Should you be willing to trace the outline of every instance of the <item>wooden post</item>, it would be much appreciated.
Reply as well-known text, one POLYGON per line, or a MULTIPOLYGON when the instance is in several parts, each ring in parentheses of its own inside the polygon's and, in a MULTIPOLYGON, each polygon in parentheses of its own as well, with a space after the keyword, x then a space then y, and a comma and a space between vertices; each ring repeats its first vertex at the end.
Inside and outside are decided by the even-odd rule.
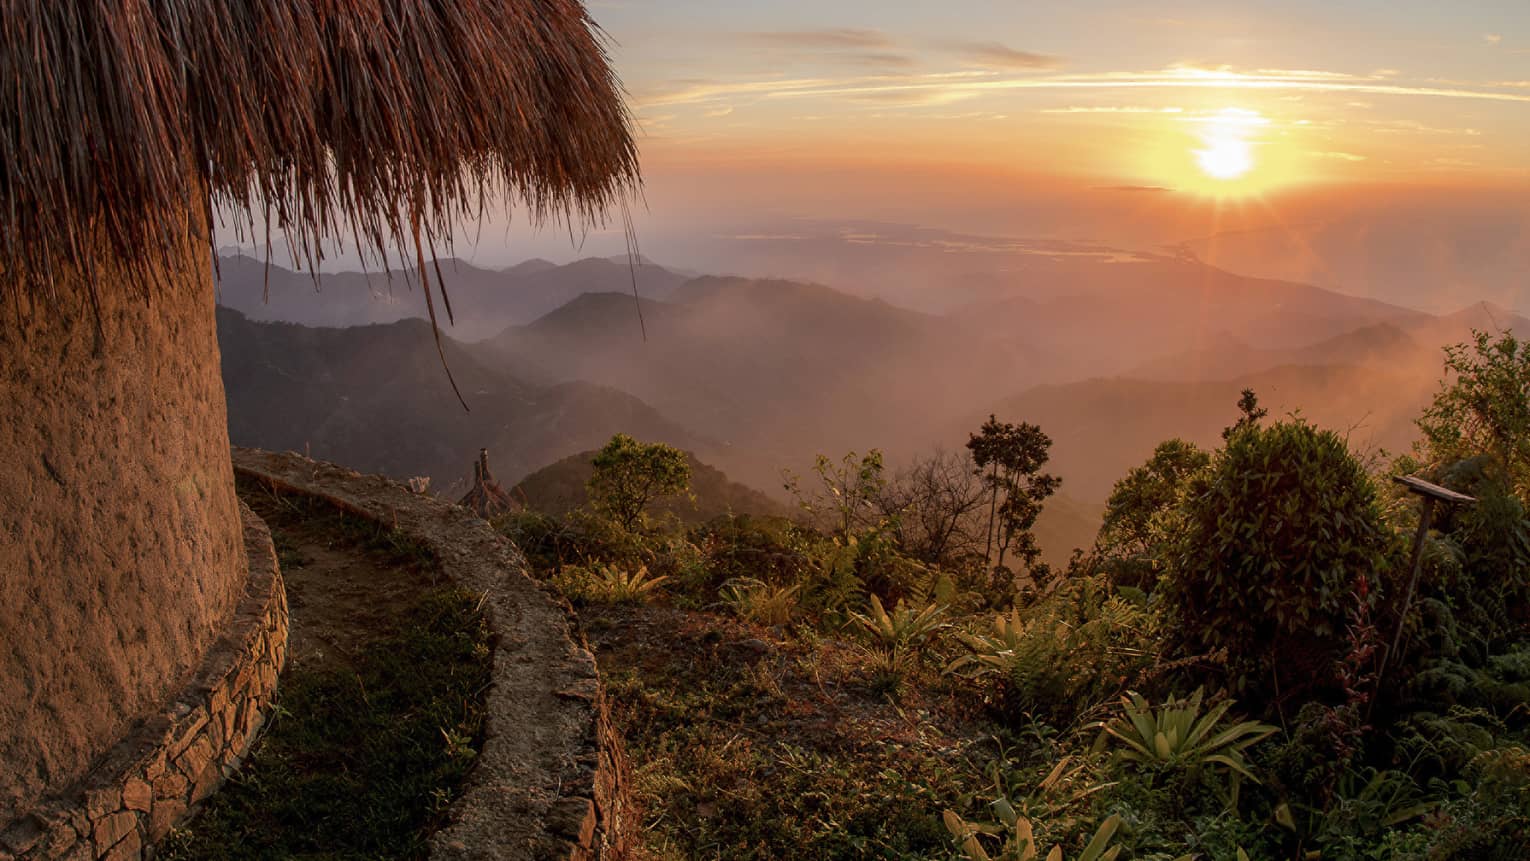
POLYGON ((1432 514, 1436 499, 1430 495, 1422 498, 1420 517, 1412 549, 1411 573, 1401 610, 1399 620, 1392 644, 1384 654, 1378 674, 1377 684, 1378 688, 1394 653, 1399 650, 1406 622, 1422 567, 1422 555, 1425 539, 1431 523, 1432 514))
MULTIPOLYGON (((1385 674, 1395 655, 1400 649, 1407 618, 1421 572, 1424 543, 1431 524, 1435 503, 1442 501, 1455 504, 1469 504, 1477 502, 1474 498, 1417 478, 1400 476, 1393 479, 1407 487, 1409 491, 1421 497, 1421 507, 1419 523, 1413 543, 1410 578, 1400 612, 1397 626, 1391 646, 1383 655, 1377 676, 1376 687, 1378 697, 1385 674)), ((1370 708, 1374 708, 1376 698, 1372 698, 1370 708)))

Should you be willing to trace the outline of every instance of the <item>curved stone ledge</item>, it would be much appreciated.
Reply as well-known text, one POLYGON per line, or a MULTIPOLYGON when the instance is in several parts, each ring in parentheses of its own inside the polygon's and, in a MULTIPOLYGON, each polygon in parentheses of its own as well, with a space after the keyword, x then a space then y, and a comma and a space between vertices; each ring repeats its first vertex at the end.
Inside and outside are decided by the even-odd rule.
POLYGON ((431 839, 432 859, 618 859, 627 853, 625 758, 609 722, 604 695, 592 653, 576 640, 568 605, 528 576, 526 562, 514 545, 468 510, 378 476, 368 476, 291 453, 281 454, 235 447, 233 458, 236 473, 279 491, 321 499, 351 513, 401 531, 431 549, 446 575, 460 586, 480 595, 493 633, 492 685, 487 695, 486 739, 462 796, 451 810, 451 823, 431 839))
POLYGON ((241 504, 240 513, 249 568, 245 591, 223 636, 215 642, 189 685, 169 707, 145 721, 94 764, 80 785, 68 795, 50 799, 0 830, 0 859, 110 859, 116 861, 141 858, 237 769, 264 720, 285 659, 288 625, 286 598, 269 531, 259 517, 241 504))

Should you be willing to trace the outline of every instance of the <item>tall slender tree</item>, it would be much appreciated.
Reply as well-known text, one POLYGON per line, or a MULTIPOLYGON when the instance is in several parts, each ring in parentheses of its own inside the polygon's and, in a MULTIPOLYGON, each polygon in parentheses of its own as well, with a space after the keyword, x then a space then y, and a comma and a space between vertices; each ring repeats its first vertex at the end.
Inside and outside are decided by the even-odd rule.
POLYGON ((1037 425, 1002 423, 992 414, 978 432, 970 436, 967 447, 979 472, 986 472, 984 479, 990 494, 990 513, 985 561, 994 568, 1003 568, 1005 555, 1012 547, 1028 567, 1033 567, 1040 554, 1032 530, 1045 502, 1060 487, 1061 479, 1041 471, 1048 460, 1052 441, 1037 425), (993 555, 997 546, 997 560, 993 555))

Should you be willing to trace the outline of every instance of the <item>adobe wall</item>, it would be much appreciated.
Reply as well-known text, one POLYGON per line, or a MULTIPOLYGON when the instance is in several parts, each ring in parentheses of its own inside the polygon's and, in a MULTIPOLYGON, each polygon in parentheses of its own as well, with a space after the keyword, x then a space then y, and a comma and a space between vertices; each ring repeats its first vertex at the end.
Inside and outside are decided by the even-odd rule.
POLYGON ((68 791, 38 802, 27 815, 0 827, 0 861, 41 861, 47 859, 130 861, 141 858, 173 827, 185 821, 194 806, 214 792, 241 763, 265 718, 286 654, 288 615, 285 593, 269 532, 259 518, 241 503, 239 508, 243 529, 242 551, 248 560, 249 576, 242 585, 240 601, 228 625, 177 698, 147 719, 96 763, 90 772, 68 791))
POLYGON ((0 827, 44 797, 70 786, 141 719, 160 710, 197 668, 233 613, 247 574, 230 464, 214 315, 214 297, 207 246, 188 237, 154 283, 144 284, 102 260, 97 273, 100 329, 80 274, 60 268, 53 295, 0 293, 0 693, 0 827))

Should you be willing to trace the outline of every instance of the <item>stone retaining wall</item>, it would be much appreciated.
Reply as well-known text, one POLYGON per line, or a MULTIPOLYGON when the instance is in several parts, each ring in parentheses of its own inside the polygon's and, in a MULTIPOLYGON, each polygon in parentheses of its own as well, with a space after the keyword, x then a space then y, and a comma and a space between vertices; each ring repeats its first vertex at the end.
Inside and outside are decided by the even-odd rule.
POLYGON ((80 787, 66 796, 50 799, 0 830, 0 861, 139 859, 237 769, 263 722, 285 659, 288 625, 285 593, 270 535, 262 520, 241 503, 239 507, 250 570, 245 592, 224 635, 214 643, 193 681, 172 705, 141 724, 93 766, 80 787))
POLYGON ((625 820, 627 784, 625 758, 611 725, 593 654, 577 639, 567 603, 529 577, 526 562, 514 545, 473 513, 442 499, 413 493, 405 485, 290 454, 235 448, 234 470, 275 490, 322 499, 350 513, 399 530, 428 547, 439 560, 442 572, 459 586, 480 595, 493 634, 492 685, 486 696, 486 738, 460 799, 451 809, 451 823, 431 839, 432 859, 555 859, 559 861, 614 861, 625 856, 635 828, 625 820))

